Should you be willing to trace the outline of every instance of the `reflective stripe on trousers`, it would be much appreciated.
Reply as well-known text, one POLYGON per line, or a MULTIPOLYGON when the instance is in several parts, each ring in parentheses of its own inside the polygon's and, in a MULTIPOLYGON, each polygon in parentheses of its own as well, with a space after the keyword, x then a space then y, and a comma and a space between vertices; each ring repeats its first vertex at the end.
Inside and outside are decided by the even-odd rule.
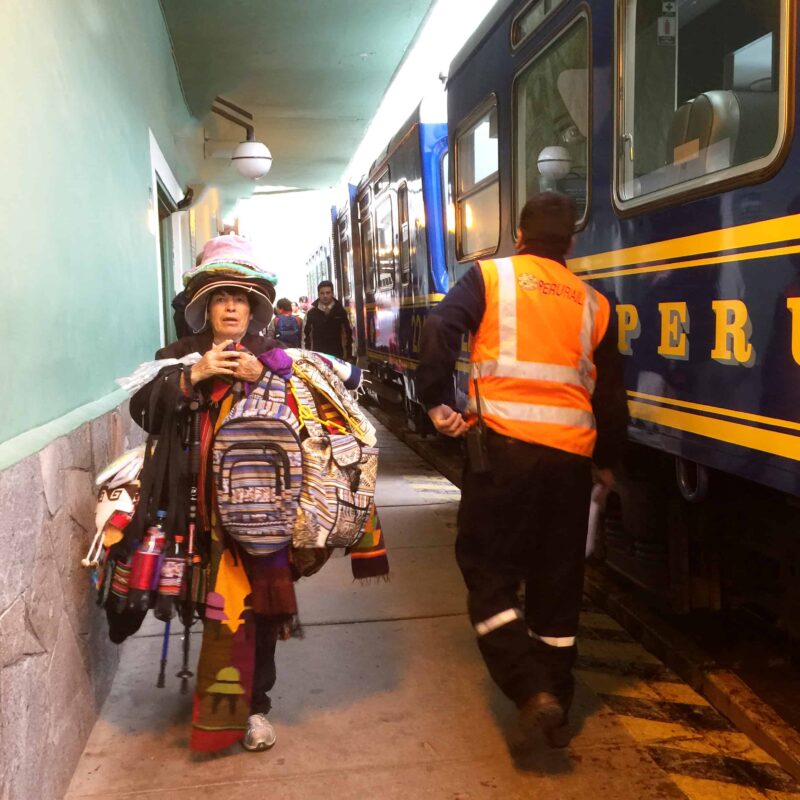
POLYGON ((521 613, 519 609, 514 608, 510 608, 473 625, 478 636, 484 636, 501 627, 518 619, 521 619, 521 613))

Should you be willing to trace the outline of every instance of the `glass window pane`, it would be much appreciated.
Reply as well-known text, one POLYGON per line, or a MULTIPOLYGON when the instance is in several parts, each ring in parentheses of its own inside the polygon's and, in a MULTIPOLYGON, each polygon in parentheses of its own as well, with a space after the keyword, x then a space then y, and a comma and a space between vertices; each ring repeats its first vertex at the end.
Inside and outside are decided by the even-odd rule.
POLYGON ((350 271, 352 262, 350 237, 348 231, 347 217, 339 222, 339 249, 341 260, 342 286, 342 294, 345 299, 351 298, 351 280, 350 271))
POLYGON ((556 190, 572 196, 577 206, 578 220, 585 216, 589 182, 589 140, 590 128, 589 105, 588 26, 586 19, 580 19, 522 73, 515 85, 517 165, 517 211, 521 210, 526 200, 543 191, 556 190))
POLYGON ((374 256, 371 219, 369 217, 362 221, 360 227, 362 251, 362 256, 365 288, 367 293, 374 294, 376 285, 376 273, 374 260, 374 256))
POLYGON ((516 47, 535 31, 565 0, 537 0, 514 21, 512 31, 512 45, 516 47))
POLYGON ((398 189, 398 208, 399 240, 401 276, 401 281, 403 285, 408 285, 410 281, 411 268, 410 247, 410 229, 408 217, 408 187, 404 184, 398 189))
POLYGON ((391 197, 386 197, 376 208, 375 216, 378 276, 378 290, 391 290, 394 286, 395 261, 393 221, 392 215, 391 197))
POLYGON ((458 138, 458 149, 459 193, 467 192, 474 185, 497 172, 498 162, 497 108, 493 108, 474 125, 458 138))
POLYGON ((665 14, 661 0, 627 0, 624 4, 624 51, 622 128, 619 132, 620 196, 626 200, 715 174, 767 156, 775 146, 779 132, 779 93, 782 89, 779 68, 781 0, 708 0, 702 3, 680 0, 674 4, 674 14, 665 14))
POLYGON ((459 204, 462 252, 466 255, 496 248, 498 243, 499 227, 499 182, 493 182, 459 204))

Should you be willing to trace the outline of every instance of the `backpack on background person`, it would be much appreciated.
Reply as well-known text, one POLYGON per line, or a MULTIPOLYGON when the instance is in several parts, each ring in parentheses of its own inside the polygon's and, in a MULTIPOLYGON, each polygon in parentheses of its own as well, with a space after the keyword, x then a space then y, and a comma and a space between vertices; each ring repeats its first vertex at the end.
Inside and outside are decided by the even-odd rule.
POLYGON ((280 314, 275 319, 275 338, 282 343, 289 347, 300 347, 302 330, 302 324, 298 317, 291 315, 284 315, 280 314))

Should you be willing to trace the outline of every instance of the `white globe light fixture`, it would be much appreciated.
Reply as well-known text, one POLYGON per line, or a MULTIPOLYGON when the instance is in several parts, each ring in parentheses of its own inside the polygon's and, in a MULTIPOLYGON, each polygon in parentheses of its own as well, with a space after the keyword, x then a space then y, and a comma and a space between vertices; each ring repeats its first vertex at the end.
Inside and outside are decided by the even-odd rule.
POLYGON ((233 152, 231 160, 238 172, 244 177, 255 180, 265 176, 272 167, 272 155, 266 145, 260 142, 248 140, 240 143, 233 152))
POLYGON ((549 146, 542 149, 537 160, 537 166, 540 174, 544 177, 551 180, 558 180, 567 176, 572 166, 572 161, 566 148, 562 146, 549 146))

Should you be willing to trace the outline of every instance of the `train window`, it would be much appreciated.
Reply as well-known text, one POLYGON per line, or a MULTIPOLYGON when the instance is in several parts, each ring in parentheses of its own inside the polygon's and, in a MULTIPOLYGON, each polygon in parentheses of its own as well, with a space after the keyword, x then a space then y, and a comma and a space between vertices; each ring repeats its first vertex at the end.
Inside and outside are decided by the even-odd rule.
POLYGON ((339 251, 341 263, 342 295, 344 299, 351 299, 351 278, 350 273, 352 262, 351 243, 348 228, 348 220, 346 216, 340 220, 338 225, 339 247, 339 251))
POLYGON ((399 255, 401 275, 401 282, 403 286, 409 285, 411 274, 410 232, 409 223, 408 196, 408 186, 404 183, 399 187, 397 196, 398 200, 399 251, 399 255))
POLYGON ((525 41, 531 34, 543 24, 545 20, 557 10, 566 0, 534 0, 513 20, 511 33, 512 47, 515 48, 525 41))
POLYGON ((449 152, 446 151, 442 156, 441 164, 442 196, 445 200, 444 205, 444 228, 446 237, 445 241, 446 247, 446 260, 449 270, 452 271, 457 262, 455 252, 455 206, 453 201, 452 188, 449 176, 449 152))
POLYGON ((387 195, 381 202, 376 205, 375 216, 375 226, 378 274, 378 290, 390 290, 394 288, 395 263, 395 246, 391 196, 387 195))
POLYGON ((498 247, 500 224, 498 158, 498 119, 496 101, 494 97, 491 107, 463 132, 456 137, 456 206, 458 251, 461 258, 494 252, 498 247))
POLYGON ((680 0, 666 5, 660 0, 620 0, 622 58, 616 179, 618 199, 624 202, 640 198, 645 202, 764 168, 779 152, 786 124, 788 73, 787 22, 790 0, 680 0))
POLYGON ((557 190, 571 196, 576 203, 578 220, 585 220, 589 187, 589 38, 587 17, 581 16, 553 43, 520 73, 515 82, 514 91, 517 161, 516 165, 517 212, 521 210, 527 199, 545 190, 557 190))
POLYGON ((376 275, 371 218, 369 216, 360 221, 360 230, 363 270, 365 289, 367 293, 374 294, 377 282, 376 275))

